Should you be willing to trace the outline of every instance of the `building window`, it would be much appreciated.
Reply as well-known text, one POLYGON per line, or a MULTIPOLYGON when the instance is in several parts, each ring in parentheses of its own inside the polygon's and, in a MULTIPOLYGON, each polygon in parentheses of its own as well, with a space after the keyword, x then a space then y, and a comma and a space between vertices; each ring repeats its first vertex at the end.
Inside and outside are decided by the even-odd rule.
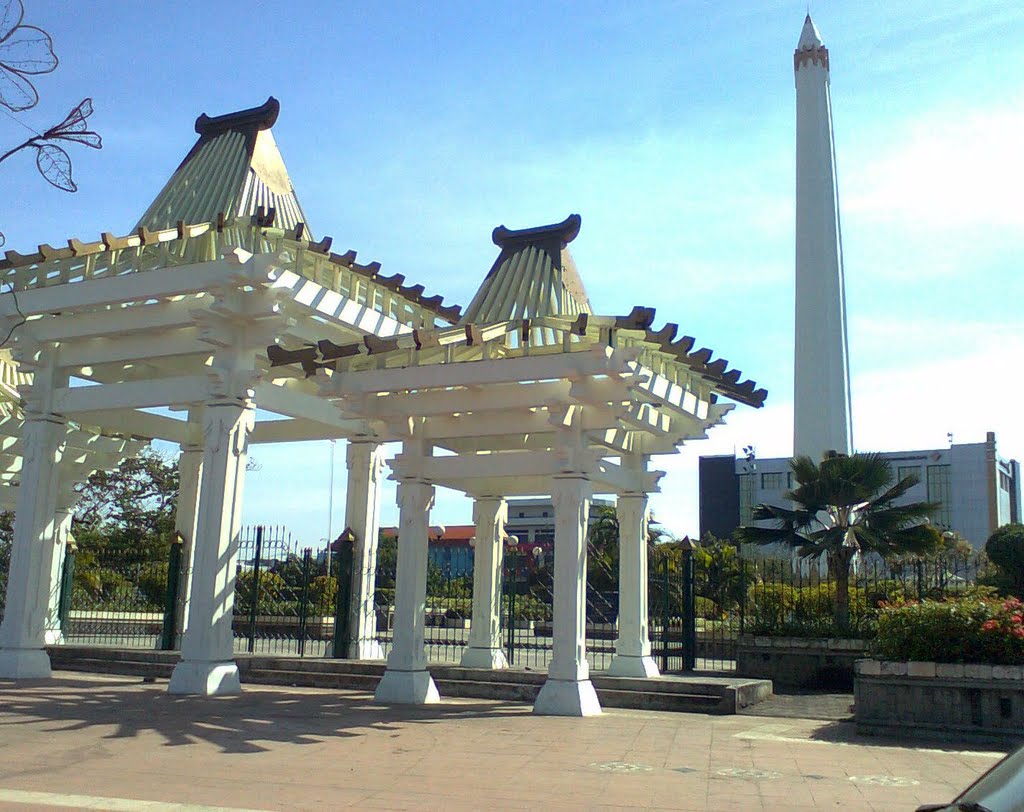
POLYGON ((942 527, 947 528, 951 526, 952 503, 951 484, 951 473, 949 465, 928 465, 927 470, 927 498, 929 502, 939 503, 939 507, 933 517, 934 522, 942 527))
POLYGON ((752 513, 753 513, 755 493, 755 474, 742 474, 738 476, 739 484, 739 517, 740 525, 750 525, 753 521, 752 513))
POLYGON ((546 518, 549 516, 549 512, 547 511, 543 511, 542 513, 542 517, 545 518, 546 518))
POLYGON ((1005 472, 999 471, 999 480, 1000 488, 1005 491, 1009 492, 1011 487, 1011 479, 1005 472))
POLYGON ((761 486, 762 490, 783 490, 791 487, 791 472, 772 472, 761 474, 761 486))
POLYGON ((920 466, 899 466, 897 470, 897 480, 900 481, 909 476, 914 476, 919 483, 921 478, 920 473, 920 466))

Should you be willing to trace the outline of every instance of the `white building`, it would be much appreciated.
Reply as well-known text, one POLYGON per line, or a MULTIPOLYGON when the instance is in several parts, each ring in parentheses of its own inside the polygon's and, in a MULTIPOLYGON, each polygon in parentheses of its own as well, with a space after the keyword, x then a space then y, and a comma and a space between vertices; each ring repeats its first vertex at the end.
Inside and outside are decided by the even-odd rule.
MULTIPOLYGON (((980 549, 995 529, 1008 523, 1021 521, 1021 486, 1019 461, 1001 458, 997 453, 995 434, 989 431, 984 442, 956 444, 940 449, 883 452, 898 479, 912 474, 920 480, 906 495, 902 502, 932 501, 941 505, 933 520, 937 526, 956 532, 980 549)), ((726 456, 700 457, 700 532, 728 538, 736 527, 752 523, 752 509, 759 503, 784 504, 786 492, 794 486, 788 458, 747 460, 726 456)))

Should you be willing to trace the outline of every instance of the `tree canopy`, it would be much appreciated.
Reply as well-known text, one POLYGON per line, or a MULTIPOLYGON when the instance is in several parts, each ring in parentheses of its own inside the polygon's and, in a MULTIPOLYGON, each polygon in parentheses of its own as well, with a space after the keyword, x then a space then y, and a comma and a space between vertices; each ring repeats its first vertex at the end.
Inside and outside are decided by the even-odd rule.
POLYGON ((793 503, 792 507, 761 504, 753 510, 753 519, 766 524, 737 528, 736 539, 741 542, 763 545, 780 544, 794 548, 799 556, 806 558, 826 556, 831 573, 837 579, 836 602, 836 621, 841 625, 848 623, 848 583, 850 563, 857 552, 875 553, 885 557, 906 553, 926 553, 941 543, 941 535, 928 522, 937 505, 928 502, 898 503, 918 481, 914 475, 896 481, 890 464, 878 453, 848 455, 830 455, 817 465, 807 456, 796 457, 790 464, 797 486, 784 495, 793 503))

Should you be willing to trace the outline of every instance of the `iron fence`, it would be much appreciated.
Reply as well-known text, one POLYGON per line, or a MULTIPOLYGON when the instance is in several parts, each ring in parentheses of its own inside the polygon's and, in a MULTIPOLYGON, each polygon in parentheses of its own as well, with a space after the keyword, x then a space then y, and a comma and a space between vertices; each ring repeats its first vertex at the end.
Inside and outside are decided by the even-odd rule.
POLYGON ((306 547, 283 526, 246 526, 241 531, 236 576, 233 628, 236 652, 287 656, 323 656, 333 635, 337 578, 327 574, 327 554, 314 555, 312 548, 306 547))
MULTIPOLYGON (((704 548, 660 545, 649 548, 648 607, 652 654, 663 673, 733 671, 737 641, 741 635, 871 637, 879 608, 887 602, 984 593, 981 558, 860 561, 850 573, 846 601, 827 567, 791 559, 742 557, 730 546, 704 548), (836 607, 845 602, 847 617, 839 623, 836 607)), ((233 627, 236 651, 285 656, 325 656, 338 626, 339 606, 347 605, 346 589, 339 592, 339 577, 348 586, 352 556, 338 556, 330 573, 325 552, 315 554, 283 527, 250 527, 242 529, 237 566, 233 627)), ((93 545, 67 557, 58 605, 65 640, 75 643, 169 649, 176 646, 178 579, 181 570, 180 547, 166 542, 143 545, 93 545)), ((504 557, 500 619, 506 656, 510 666, 546 670, 552 654, 554 556, 550 549, 508 547, 504 557)), ((473 562, 471 553, 456 562, 430 560, 426 585, 425 642, 428 661, 459 663, 472 627, 473 562)), ((586 596, 587 656, 592 671, 608 669, 618 635, 618 555, 589 544, 586 596)), ((397 540, 380 540, 375 595, 378 639, 387 655, 393 639, 397 540)))
POLYGON ((166 646, 167 611, 172 613, 170 623, 173 630, 173 605, 169 609, 167 601, 169 578, 175 583, 177 573, 172 574, 170 565, 173 546, 169 540, 142 544, 120 543, 94 543, 83 549, 65 554, 59 599, 59 616, 64 640, 69 643, 125 647, 162 648, 166 646))
POLYGON ((752 559, 744 562, 744 601, 740 607, 741 629, 744 633, 776 636, 873 638, 879 608, 888 603, 910 600, 940 599, 971 594, 985 594, 986 586, 979 587, 979 575, 984 574, 984 563, 979 556, 965 558, 906 558, 888 562, 875 558, 856 563, 849 573, 845 600, 835 574, 822 562, 775 559, 752 559), (842 604, 846 607, 844 619, 840 613, 842 604))

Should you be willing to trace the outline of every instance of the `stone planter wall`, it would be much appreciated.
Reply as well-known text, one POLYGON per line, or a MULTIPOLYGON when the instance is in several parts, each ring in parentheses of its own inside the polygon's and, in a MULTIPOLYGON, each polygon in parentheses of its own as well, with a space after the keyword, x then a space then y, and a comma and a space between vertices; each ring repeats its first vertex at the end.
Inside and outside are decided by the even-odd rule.
POLYGON ((772 680, 776 686, 799 688, 822 688, 853 689, 854 663, 865 656, 866 646, 863 640, 832 638, 798 638, 753 636, 745 635, 738 639, 736 653, 736 671, 738 676, 753 677, 772 680))
POLYGON ((855 665, 855 720, 858 732, 873 735, 896 735, 1016 743, 1024 740, 1024 669, 1018 666, 921 662, 895 662, 861 659, 855 665))

